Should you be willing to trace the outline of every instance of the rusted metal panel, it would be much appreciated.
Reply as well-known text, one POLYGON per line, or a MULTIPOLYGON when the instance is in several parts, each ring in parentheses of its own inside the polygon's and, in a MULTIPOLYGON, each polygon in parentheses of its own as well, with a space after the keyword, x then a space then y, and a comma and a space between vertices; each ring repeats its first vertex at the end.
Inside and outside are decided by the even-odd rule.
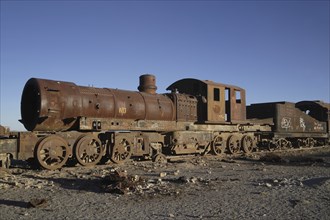
POLYGON ((208 110, 208 115, 207 119, 208 121, 225 122, 226 116, 225 118, 226 113, 225 98, 225 89, 226 88, 212 85, 209 85, 207 95, 208 93, 208 107, 207 112, 208 110))
POLYGON ((133 156, 141 156, 149 154, 150 149, 148 136, 143 135, 143 133, 139 132, 125 132, 119 133, 113 132, 113 134, 112 132, 113 138, 110 139, 114 141, 113 144, 116 144, 116 142, 120 142, 120 141, 124 140, 128 141, 132 157, 133 156))
MULTIPOLYGON (((103 117, 106 115, 108 117, 115 117, 116 112, 116 105, 115 100, 116 100, 114 91, 110 89, 98 88, 77 86, 77 90, 79 91, 77 101, 77 110, 73 117, 76 118, 80 116, 84 116, 103 117)), ((70 98, 70 94, 66 96, 70 98)), ((67 117, 66 115, 62 117, 67 117)))
POLYGON ((276 107, 276 130, 279 131, 284 132, 282 131, 291 132, 306 132, 326 133, 326 124, 327 123, 316 120, 312 117, 306 114, 302 111, 296 108, 294 104, 295 103, 285 103, 284 105, 279 103, 276 107))
POLYGON ((231 122, 238 122, 246 120, 246 104, 245 91, 246 90, 235 87, 228 87, 226 88, 230 89, 230 97, 229 95, 230 101, 230 116, 231 122))
POLYGON ((107 132, 108 136, 107 145, 107 155, 112 161, 116 163, 120 163, 126 161, 132 156, 151 156, 155 152, 162 151, 160 149, 163 145, 164 140, 163 136, 155 132, 150 132, 146 133, 140 132, 107 132))
POLYGON ((208 144, 212 141, 213 137, 213 132, 203 131, 180 131, 176 132, 172 132, 167 134, 165 138, 166 139, 166 143, 170 143, 171 147, 171 153, 174 154, 183 154, 200 153, 204 151, 208 144))
POLYGON ((298 138, 310 138, 308 137, 319 138, 326 138, 329 136, 325 133, 313 133, 311 137, 311 135, 311 133, 305 132, 291 132, 293 133, 287 132, 275 132, 271 135, 275 138, 293 138, 291 139, 298 138))
POLYGON ((8 127, 2 126, 0 124, 0 155, 2 155, 2 162, 7 161, 9 154, 13 159, 17 159, 18 155, 18 149, 17 136, 17 132, 10 132, 10 130, 8 127))
POLYGON ((330 103, 326 103, 321 101, 302 101, 295 104, 296 107, 303 111, 310 116, 316 119, 317 120, 324 122, 327 124, 327 131, 330 136, 330 103))
POLYGON ((172 94, 167 94, 168 97, 170 97, 176 107, 176 120, 179 121, 187 121, 196 122, 197 120, 197 100, 195 96, 183 94, 175 93, 170 93, 172 94))
MULTIPOLYGON (((108 112, 114 114, 109 115, 108 118, 112 118, 131 119, 145 119, 146 117, 146 106, 143 97, 140 93, 136 92, 132 92, 121 90, 113 90, 114 97, 114 101, 115 108, 111 111, 108 112)), ((93 114, 88 116, 93 117, 93 114)), ((105 115, 103 115, 103 117, 108 117, 105 115)))
POLYGON ((170 121, 174 121, 175 119, 175 108, 173 103, 170 98, 165 95, 151 95, 147 93, 140 93, 144 100, 145 108, 145 118, 141 119, 147 120, 151 120, 170 121))
POLYGON ((173 94, 179 93, 184 94, 188 94, 192 95, 196 97, 198 101, 197 108, 197 112, 198 122, 202 123, 208 120, 207 118, 208 114, 207 101, 207 84, 206 84, 202 81, 194 79, 184 79, 177 81, 169 86, 166 90, 171 90, 173 94))
POLYGON ((252 120, 254 122, 258 122, 263 123, 263 122, 267 123, 271 123, 274 124, 275 108, 276 105, 279 104, 283 104, 286 102, 276 102, 272 103, 258 103, 247 106, 247 118, 248 120, 252 120))
POLYGON ((158 148, 160 148, 163 146, 164 142, 164 136, 156 132, 107 132, 99 139, 103 142, 107 142, 107 156, 111 155, 113 146, 117 143, 122 141, 123 140, 127 141, 129 145, 129 150, 131 154, 131 156, 151 156, 153 153, 153 151, 157 152, 162 150, 158 148))
POLYGON ((1 138, 0 141, 0 154, 4 153, 8 153, 13 154, 14 158, 16 156, 18 148, 17 150, 17 139, 5 138, 1 138))
POLYGON ((170 121, 148 120, 140 120, 120 119, 98 118, 81 117, 79 120, 79 130, 86 130, 84 131, 91 130, 130 130, 135 131, 139 130, 144 131, 167 131, 185 129, 184 125, 178 125, 176 121, 170 121))
POLYGON ((13 159, 25 160, 34 157, 34 150, 35 146, 39 139, 36 133, 30 132, 11 132, 6 136, 4 136, 0 137, 0 153, 4 153, 11 154, 13 159))
POLYGON ((24 160, 35 157, 34 156, 34 153, 35 147, 39 139, 39 138, 36 133, 30 132, 22 132, 18 133, 18 139, 17 137, 18 143, 18 159, 24 160))

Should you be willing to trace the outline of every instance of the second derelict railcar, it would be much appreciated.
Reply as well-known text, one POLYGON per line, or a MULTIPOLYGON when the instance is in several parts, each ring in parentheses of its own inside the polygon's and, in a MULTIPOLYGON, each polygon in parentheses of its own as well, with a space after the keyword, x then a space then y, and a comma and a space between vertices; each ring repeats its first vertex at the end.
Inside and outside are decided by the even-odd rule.
POLYGON ((268 132, 261 133, 261 139, 266 140, 270 149, 298 147, 307 146, 312 147, 318 145, 324 145, 328 141, 329 133, 329 109, 326 105, 316 101, 311 101, 307 102, 302 102, 298 103, 284 102, 262 103, 254 104, 247 106, 247 118, 255 122, 271 124, 272 132, 266 133, 268 132), (309 107, 314 106, 314 109, 309 107))

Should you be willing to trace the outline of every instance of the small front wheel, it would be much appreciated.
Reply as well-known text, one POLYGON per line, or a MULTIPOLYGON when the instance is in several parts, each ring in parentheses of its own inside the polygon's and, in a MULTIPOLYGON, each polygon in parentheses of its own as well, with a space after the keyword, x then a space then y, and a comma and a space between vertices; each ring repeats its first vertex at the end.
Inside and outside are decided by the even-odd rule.
POLYGON ((165 155, 161 153, 157 153, 159 154, 154 155, 152 159, 153 162, 162 163, 166 163, 167 161, 167 159, 165 155))

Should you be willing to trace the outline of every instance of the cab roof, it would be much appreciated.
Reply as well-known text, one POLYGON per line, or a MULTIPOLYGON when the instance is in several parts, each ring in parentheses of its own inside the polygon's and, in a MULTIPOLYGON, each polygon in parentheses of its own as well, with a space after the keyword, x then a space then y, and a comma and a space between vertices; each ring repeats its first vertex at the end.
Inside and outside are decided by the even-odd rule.
POLYGON ((177 90, 181 91, 183 88, 190 87, 194 84, 197 84, 201 86, 207 86, 212 85, 210 86, 220 87, 233 88, 237 90, 244 90, 244 89, 237 86, 227 84, 217 83, 210 80, 202 80, 191 78, 186 78, 177 81, 171 84, 166 90, 168 90, 172 91, 177 90))

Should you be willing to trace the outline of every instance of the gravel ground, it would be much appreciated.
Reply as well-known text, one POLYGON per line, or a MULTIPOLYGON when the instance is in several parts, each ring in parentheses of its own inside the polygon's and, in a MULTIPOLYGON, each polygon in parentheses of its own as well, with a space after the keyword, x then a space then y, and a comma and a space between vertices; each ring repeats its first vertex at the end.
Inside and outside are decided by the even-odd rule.
POLYGON ((169 162, 165 164, 155 163, 148 161, 131 161, 121 165, 100 165, 93 168, 79 167, 66 167, 58 171, 32 170, 18 163, 8 170, 0 170, 0 219, 329 219, 330 213, 330 147, 325 147, 308 151, 298 151, 282 153, 259 154, 237 158, 197 157, 169 162))

